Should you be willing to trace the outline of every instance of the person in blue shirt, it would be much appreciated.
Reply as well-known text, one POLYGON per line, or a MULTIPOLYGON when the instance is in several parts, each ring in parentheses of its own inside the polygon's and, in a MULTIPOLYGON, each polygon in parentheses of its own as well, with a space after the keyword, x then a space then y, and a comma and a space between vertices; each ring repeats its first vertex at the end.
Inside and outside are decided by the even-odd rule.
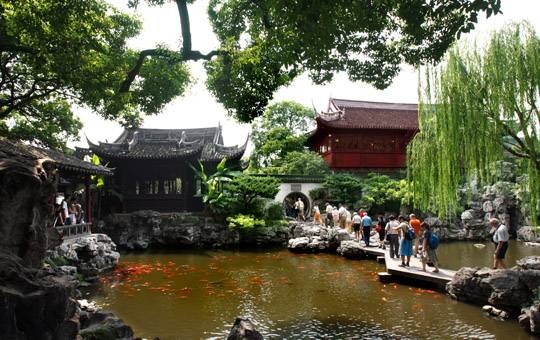
POLYGON ((366 246, 369 246, 370 234, 371 232, 372 220, 366 212, 366 214, 363 218, 362 216, 362 231, 363 239, 365 243, 366 246))

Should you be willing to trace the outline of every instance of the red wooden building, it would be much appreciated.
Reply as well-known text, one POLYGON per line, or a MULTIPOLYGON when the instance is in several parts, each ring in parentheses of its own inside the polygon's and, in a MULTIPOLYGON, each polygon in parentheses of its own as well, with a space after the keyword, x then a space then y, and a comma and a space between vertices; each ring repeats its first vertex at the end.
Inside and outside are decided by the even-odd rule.
POLYGON ((398 170, 406 166, 406 147, 418 130, 418 109, 417 104, 388 103, 335 99, 330 98, 327 112, 320 113, 316 119, 316 129, 309 135, 308 142, 310 149, 321 154, 330 167, 335 170, 354 171, 361 171, 378 170, 387 171, 398 170))

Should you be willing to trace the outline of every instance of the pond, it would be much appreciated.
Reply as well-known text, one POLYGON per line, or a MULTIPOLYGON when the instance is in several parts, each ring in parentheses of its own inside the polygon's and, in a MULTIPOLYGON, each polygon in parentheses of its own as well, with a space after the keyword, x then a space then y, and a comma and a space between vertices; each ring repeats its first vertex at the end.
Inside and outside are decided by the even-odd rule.
MULTIPOLYGON (((504 322, 485 316, 479 307, 455 301, 444 295, 428 289, 399 284, 384 284, 378 281, 377 272, 384 270, 384 266, 371 260, 353 261, 330 254, 295 254, 280 249, 261 251, 193 251, 189 252, 124 254, 121 259, 121 269, 104 278, 97 290, 92 292, 90 297, 103 307, 112 311, 134 328, 136 336, 152 338, 157 335, 161 339, 223 339, 227 334, 236 316, 245 316, 251 319, 266 339, 304 339, 308 338, 341 339, 421 339, 425 338, 518 339, 532 338, 514 322, 504 322)), ((464 265, 490 265, 492 246, 488 244, 484 249, 475 248, 472 243, 456 242, 440 245, 440 257, 443 267, 456 269, 464 265)), ((520 257, 540 253, 537 249, 512 245, 509 251, 510 262, 520 257)))

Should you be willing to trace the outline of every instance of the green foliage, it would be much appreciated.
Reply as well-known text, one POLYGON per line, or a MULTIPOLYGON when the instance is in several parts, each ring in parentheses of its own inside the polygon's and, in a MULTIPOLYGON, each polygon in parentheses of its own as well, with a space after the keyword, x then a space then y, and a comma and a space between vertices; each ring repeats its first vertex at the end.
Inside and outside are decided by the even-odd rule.
POLYGON ((421 87, 421 103, 419 113, 420 132, 415 137, 409 150, 408 167, 415 204, 419 209, 434 211, 443 217, 454 214, 459 207, 458 192, 459 186, 474 176, 479 186, 492 183, 497 179, 491 166, 504 158, 504 152, 509 153, 522 164, 522 175, 528 175, 527 187, 530 194, 530 219, 536 224, 540 186, 540 142, 539 138, 540 120, 540 40, 529 24, 514 24, 501 31, 493 34, 487 48, 480 50, 472 48, 470 44, 462 44, 449 52, 444 63, 440 67, 427 67, 425 80, 421 87))
POLYGON ((251 215, 238 214, 230 217, 227 217, 227 221, 230 229, 239 229, 245 231, 250 231, 254 229, 266 226, 264 219, 259 219, 251 215))
POLYGON ((310 197, 314 200, 321 202, 331 201, 335 204, 342 203, 350 207, 368 209, 373 213, 383 213, 388 211, 399 212, 402 206, 409 206, 412 197, 407 180, 400 180, 394 179, 386 175, 382 175, 371 173, 366 177, 361 177, 345 173, 338 173, 327 176, 322 188, 317 189, 310 191, 310 197))
POLYGON ((345 173, 335 173, 326 177, 323 186, 328 192, 328 196, 333 202, 345 204, 352 206, 360 200, 362 196, 362 191, 364 184, 361 178, 351 174, 345 173))
POLYGON ((213 213, 218 214, 226 212, 230 203, 230 200, 225 191, 225 184, 231 181, 241 174, 226 167, 226 157, 216 166, 216 171, 210 175, 208 175, 202 163, 199 160, 199 168, 191 167, 195 173, 196 176, 200 179, 203 191, 203 195, 202 199, 208 209, 213 213))
POLYGON ((0 0, 0 34, 2 38, 0 45, 0 65, 2 76, 0 83, 0 134, 15 138, 19 138, 52 147, 63 147, 66 141, 77 139, 81 124, 71 111, 71 103, 86 106, 108 119, 115 120, 129 128, 140 124, 142 114, 154 114, 160 111, 165 103, 184 92, 190 80, 189 72, 184 63, 170 64, 169 60, 176 55, 172 52, 167 55, 165 48, 158 48, 162 55, 150 58, 140 67, 137 80, 127 93, 119 93, 119 87, 138 57, 137 53, 126 46, 127 40, 139 35, 142 25, 139 20, 118 10, 103 0, 78 0, 66 1, 44 0, 30 0, 16 1, 0 0))
POLYGON ((48 264, 52 269, 56 269, 61 266, 64 266, 69 264, 69 262, 65 257, 61 256, 49 256, 45 258, 44 263, 48 264))
POLYGON ((305 135, 295 136, 291 131, 284 127, 276 127, 271 129, 258 139, 253 139, 254 145, 254 150, 251 156, 251 161, 256 168, 259 169, 266 167, 277 167, 281 165, 286 155, 291 152, 301 152, 305 150, 304 145, 307 139, 305 135))
POLYGON ((270 167, 263 169, 263 173, 289 174, 296 175, 303 175, 320 176, 329 174, 331 171, 329 167, 322 157, 318 153, 310 151, 291 151, 285 155, 281 162, 280 166, 274 167, 270 167))
MULTIPOLYGON (((103 176, 99 175, 91 175, 91 179, 94 183, 94 184, 97 189, 101 189, 104 185, 104 180, 103 176)), ((92 156, 92 164, 96 165, 100 165, 101 163, 101 161, 98 155, 94 154, 92 156)))
POLYGON ((251 213, 259 211, 261 209, 254 209, 256 201, 262 199, 274 199, 279 190, 279 181, 273 177, 256 176, 244 174, 235 178, 231 181, 227 183, 225 190, 228 201, 232 206, 235 211, 242 213, 251 213))
POLYGON ((324 188, 317 188, 310 191, 309 190, 309 195, 312 200, 318 202, 328 201, 328 191, 327 189, 323 187, 324 188))
POLYGON ((265 111, 262 117, 258 118, 252 125, 252 140, 254 144, 254 150, 251 156, 251 164, 256 169, 260 169, 266 167, 278 167, 282 164, 287 154, 294 151, 301 152, 305 150, 304 146, 307 139, 306 134, 315 116, 315 112, 295 102, 289 101, 284 101, 269 106, 265 111))
POLYGON ((281 203, 273 202, 266 206, 265 211, 264 217, 266 221, 279 221, 284 219, 283 205, 281 203))
POLYGON ((336 72, 346 72, 351 80, 369 82, 379 89, 387 87, 399 71, 399 65, 404 62, 414 65, 426 62, 439 60, 447 49, 459 35, 472 29, 477 21, 479 12, 486 11, 488 16, 499 12, 500 0, 412 1, 383 1, 349 0, 345 1, 277 0, 210 0, 209 13, 212 26, 220 42, 220 50, 226 52, 207 64, 209 89, 237 119, 247 122, 260 115, 276 90, 303 72, 308 72, 312 80, 319 84, 330 81, 336 72))
POLYGON ((371 173, 367 178, 363 180, 363 189, 361 202, 363 207, 369 208, 372 214, 378 213, 382 213, 389 211, 399 212, 402 204, 407 205, 410 195, 408 185, 406 180, 396 180, 384 175, 379 175, 371 173))

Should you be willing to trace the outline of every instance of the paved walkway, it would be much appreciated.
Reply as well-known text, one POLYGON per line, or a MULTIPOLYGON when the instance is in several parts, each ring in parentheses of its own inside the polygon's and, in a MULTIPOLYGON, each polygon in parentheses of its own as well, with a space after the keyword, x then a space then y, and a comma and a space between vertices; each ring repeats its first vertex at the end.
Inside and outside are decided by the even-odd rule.
POLYGON ((440 268, 438 273, 431 272, 434 268, 426 265, 426 272, 422 272, 422 264, 419 255, 418 259, 411 255, 410 267, 400 267, 401 261, 400 259, 390 258, 389 247, 384 250, 376 246, 365 247, 363 240, 360 243, 362 250, 368 254, 379 256, 384 256, 387 273, 392 275, 412 278, 417 280, 430 282, 440 284, 445 284, 452 280, 456 272, 452 270, 440 268))

